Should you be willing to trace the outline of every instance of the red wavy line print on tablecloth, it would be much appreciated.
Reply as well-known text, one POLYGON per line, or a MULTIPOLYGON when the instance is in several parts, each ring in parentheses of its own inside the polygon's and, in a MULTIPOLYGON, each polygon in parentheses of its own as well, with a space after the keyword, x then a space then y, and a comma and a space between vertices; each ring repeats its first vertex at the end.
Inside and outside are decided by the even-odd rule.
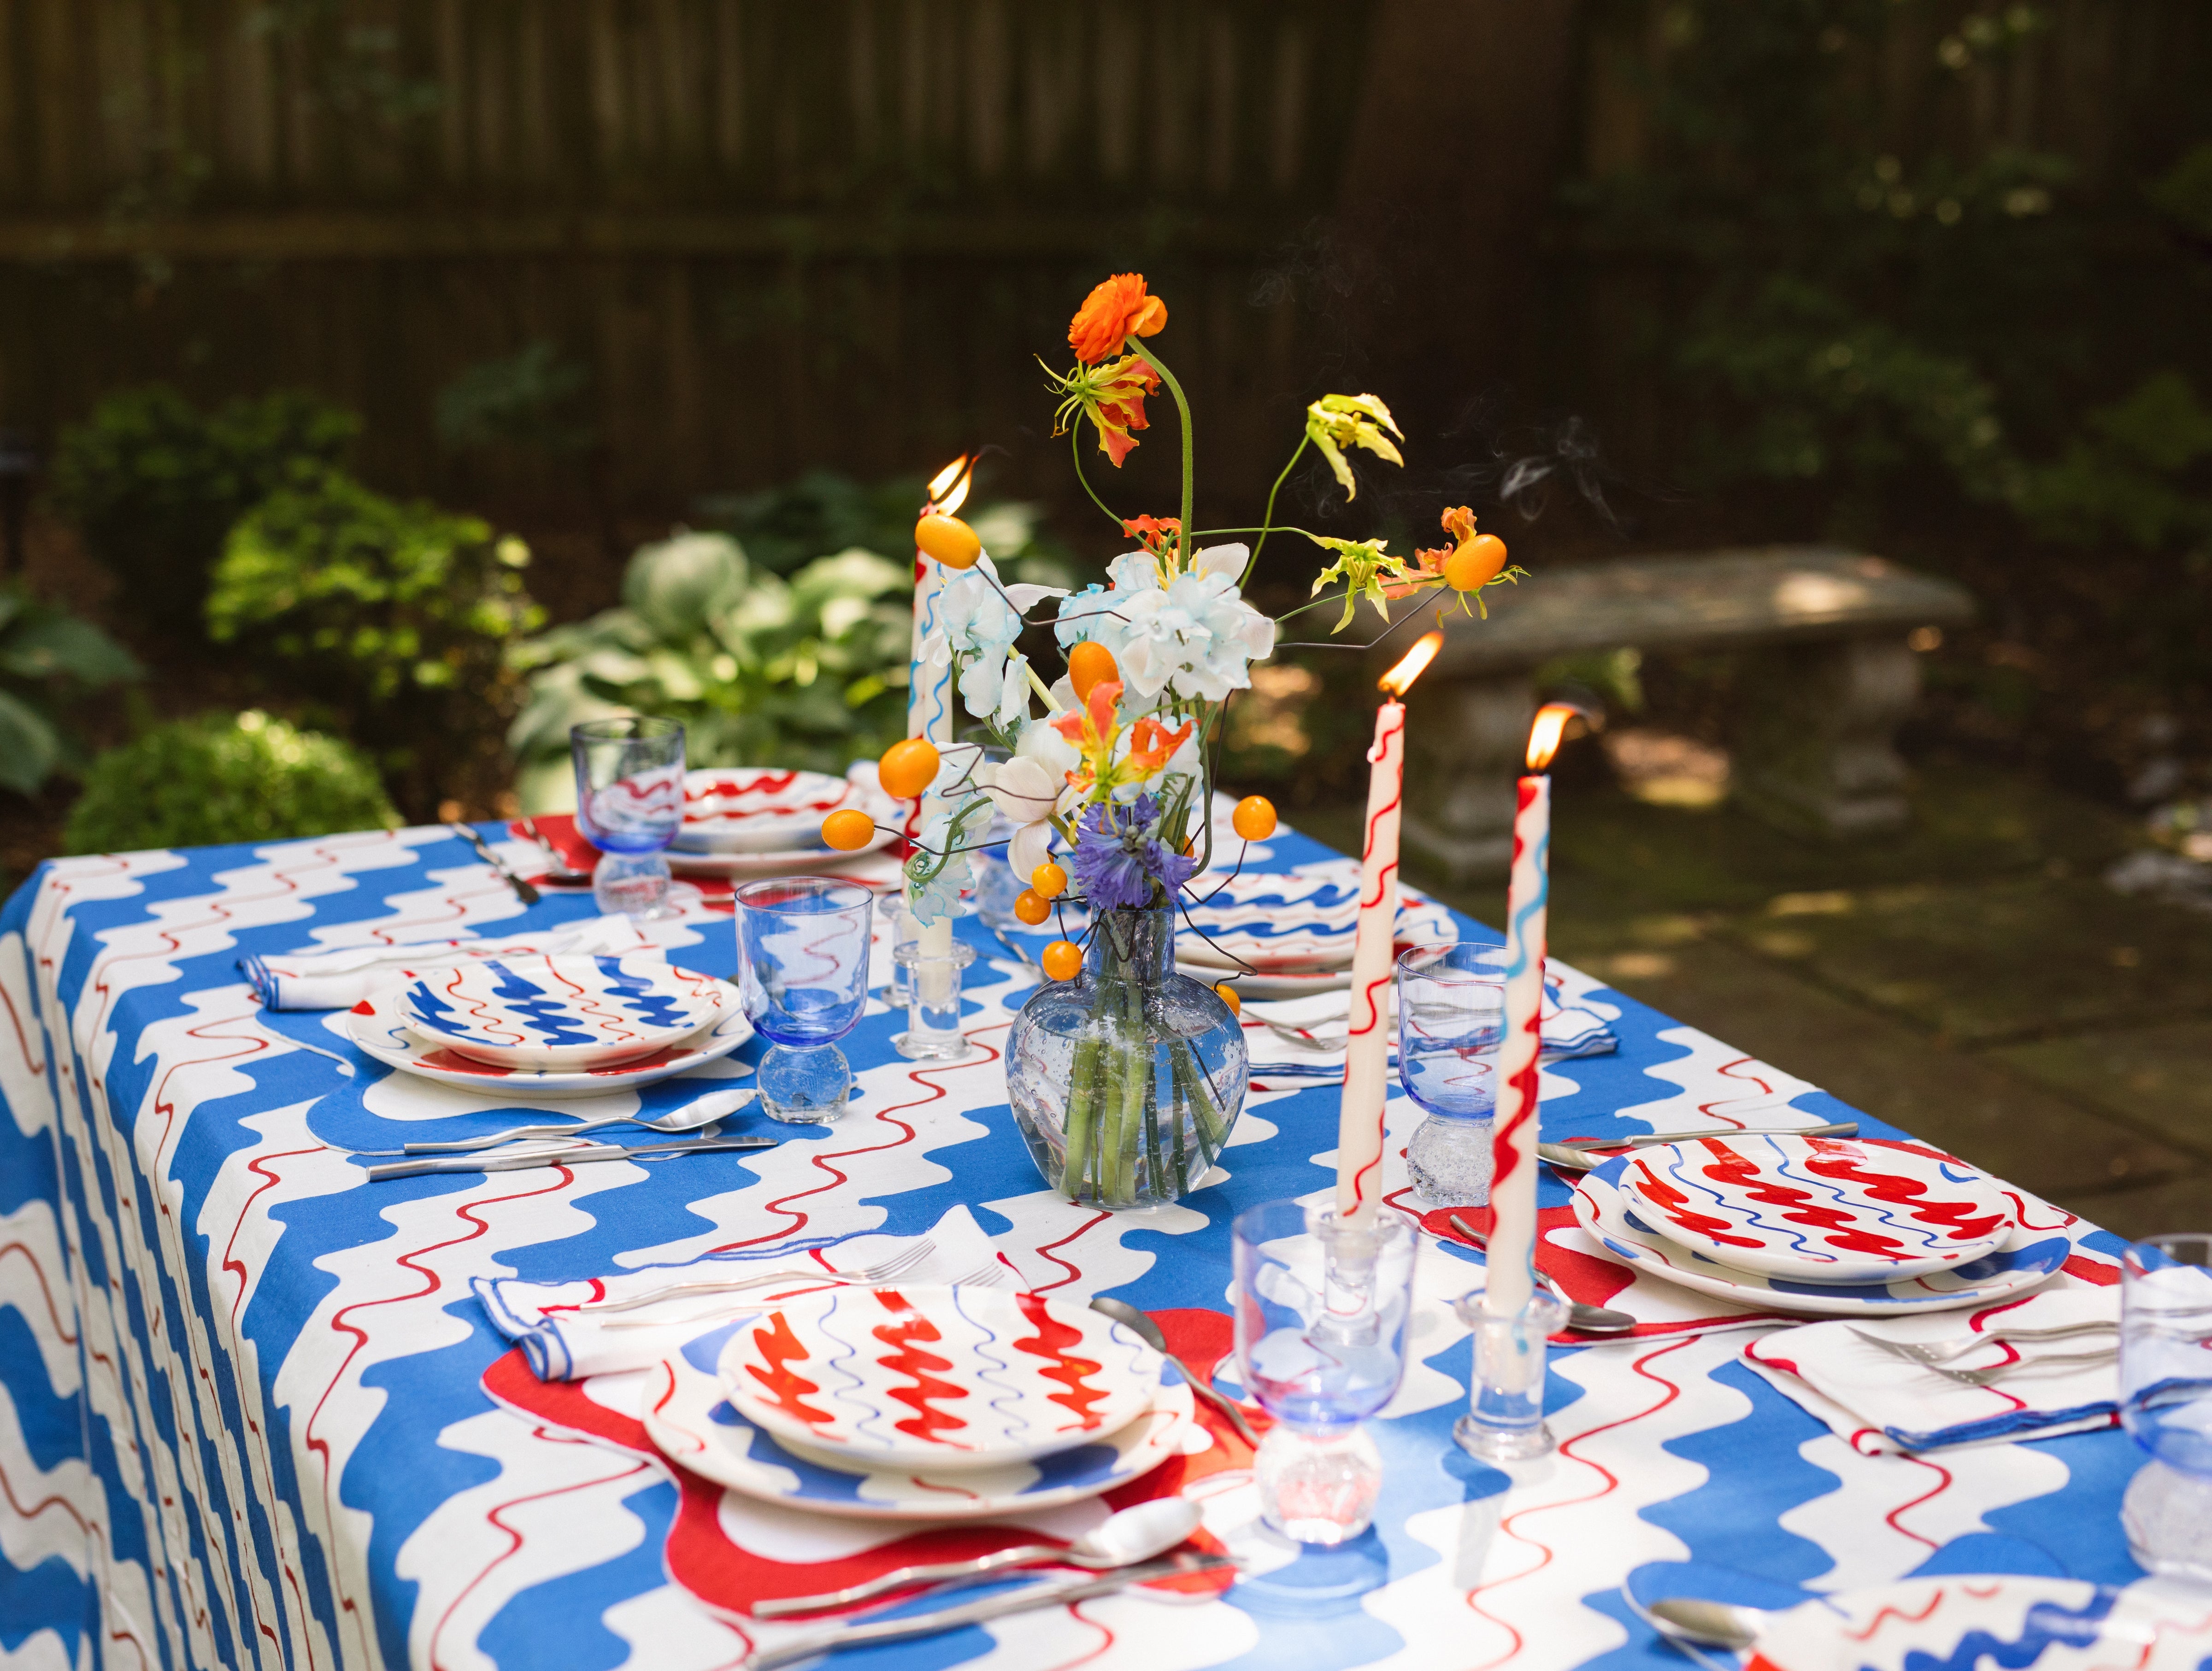
POLYGON ((1053 1316, 1046 1302, 1034 1292, 1017 1295, 1015 1303, 1036 1333, 1011 1341, 1012 1348, 1045 1361, 1052 1366, 1041 1371, 1042 1378, 1060 1383, 1065 1390, 1048 1395, 1048 1401, 1062 1406, 1078 1418, 1073 1426, 1085 1431, 1098 1426, 1101 1421, 1092 1407, 1109 1396, 1105 1389, 1091 1386, 1089 1379, 1103 1367, 1098 1361, 1071 1354, 1066 1349, 1082 1340, 1082 1332, 1053 1316))
POLYGON ((1921 1543, 1932 1551, 1940 1546, 1935 1540, 1903 1527, 1900 1517, 1912 1510, 1935 1499, 1948 1489, 1954 1481, 1949 1471, 1925 1456, 1910 1452, 1899 1452, 1903 1459, 1929 1469, 1938 1476, 1937 1483, 1920 1497, 1901 1504, 1884 1516, 1885 1522, 1902 1535, 1921 1543))
POLYGON ((15 1035, 20 1054, 33 1078, 43 1079, 46 1071, 46 1062, 34 1055, 29 1035, 9 993, 4 987, 0 987, 0 1005, 4 1005, 15 1035))
POLYGON ((804 1232, 809 1215, 787 1205, 836 1188, 848 1181, 848 1175, 830 1164, 836 1160, 887 1151, 915 1140, 915 1127, 891 1117, 907 1109, 922 1107, 945 1098, 948 1093, 928 1075, 973 1070, 1000 1060, 1000 1052, 981 1041, 982 1034, 995 1030, 986 1028, 969 1033, 970 1044, 979 1044, 986 1054, 982 1061, 967 1060, 939 1067, 910 1069, 906 1077, 929 1094, 876 1111, 868 1118, 896 1127, 901 1134, 890 1142, 810 1155, 808 1164, 829 1174, 830 1181, 769 1202, 764 1211, 791 1221, 762 1235, 718 1245, 709 1252, 726 1252, 774 1242, 804 1232))
POLYGON ((61 1318, 52 1289, 36 1250, 21 1242, 0 1243, 0 1261, 4 1261, 9 1255, 19 1255, 31 1264, 49 1316, 58 1336, 64 1345, 74 1346, 78 1344, 78 1337, 61 1318))
POLYGON ((950 1359, 924 1350, 925 1345, 942 1342, 941 1332, 894 1289, 878 1289, 859 1303, 873 1302, 891 1316, 894 1321, 871 1328, 872 1338, 894 1351, 878 1359, 884 1367, 911 1379, 912 1385, 889 1388, 889 1396, 914 1413, 893 1424, 894 1430, 926 1442, 946 1443, 941 1437, 968 1426, 964 1419, 951 1412, 936 1409, 935 1404, 968 1398, 968 1390, 940 1376, 952 1367, 950 1359))
MULTIPOLYGON (((507 1499, 486 1512, 485 1520, 507 1537, 509 1546, 477 1571, 453 1597, 433 1626, 429 1645, 430 1663, 435 1671, 447 1664, 441 1651, 441 1638, 456 1612, 492 1572, 521 1550, 526 1540, 503 1518, 507 1512, 527 1505, 604 1486, 650 1471, 651 1462, 639 1457, 612 1474, 507 1499)), ((550 1443, 574 1445, 591 1442, 554 1432, 542 1425, 535 1426, 535 1436, 550 1443)))
MULTIPOLYGON (((440 1276, 414 1262, 418 1259, 489 1234, 489 1224, 475 1216, 478 1210, 562 1191, 574 1181, 574 1170, 566 1165, 550 1167, 554 1178, 539 1187, 466 1202, 454 1208, 455 1215, 473 1226, 468 1232, 422 1247, 398 1256, 396 1262, 422 1278, 425 1285, 411 1292, 353 1302, 333 1313, 327 1326, 333 1332, 352 1335, 353 1342, 317 1400, 302 1430, 307 1449, 321 1459, 321 1491, 325 1524, 335 1524, 331 1499, 334 1483, 330 1442, 316 1435, 316 1425, 326 1403, 356 1356, 368 1345, 368 1335, 346 1321, 352 1313, 422 1298, 443 1288, 440 1276)), ((342 1565, 332 1565, 331 1583, 342 1612, 350 1615, 365 1658, 374 1662, 375 1650, 358 1603, 345 1589, 342 1565)))
POLYGON ((1680 1387, 1648 1369, 1656 1359, 1691 1344, 1686 1339, 1656 1347, 1637 1359, 1632 1367, 1636 1374, 1665 1389, 1663 1396, 1644 1409, 1589 1430, 1560 1444, 1559 1454, 1595 1471, 1603 1480, 1598 1490, 1585 1496, 1534 1505, 1501 1519, 1498 1534, 1514 1537, 1540 1553, 1541 1559, 1527 1571, 1480 1585, 1467 1592, 1466 1601, 1471 1611, 1505 1632, 1512 1644, 1506 1652, 1473 1668, 1469 1671, 1486 1671, 1517 1656, 1525 1642, 1519 1632, 1507 1621, 1483 1608, 1477 1597, 1534 1575, 1549 1566, 1555 1553, 1551 1546, 1517 1530, 1520 1522, 1540 1513, 1573 1507, 1600 1500, 1619 1489, 1619 1479, 1601 1465, 1577 1452, 1577 1447, 1597 1437, 1642 1421, 1671 1405, 1680 1395, 1680 1387))

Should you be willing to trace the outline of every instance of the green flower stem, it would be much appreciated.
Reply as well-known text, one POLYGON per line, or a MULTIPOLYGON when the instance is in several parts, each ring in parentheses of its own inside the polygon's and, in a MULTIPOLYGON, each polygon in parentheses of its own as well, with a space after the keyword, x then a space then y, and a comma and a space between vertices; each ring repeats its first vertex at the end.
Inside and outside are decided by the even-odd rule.
POLYGON ((1240 587, 1248 583, 1256 567, 1258 558, 1272 524, 1273 507, 1280 488, 1310 443, 1310 436, 1302 434, 1300 441, 1271 488, 1263 514, 1263 526, 1256 531, 1260 534, 1240 580, 1240 587))
POLYGON ((1178 558, 1187 561, 1190 549, 1194 492, 1194 438, 1190 410, 1178 380, 1163 362, 1134 338, 1128 340, 1137 355, 1159 374, 1170 392, 1178 408, 1182 428, 1182 492, 1179 523, 1178 558))
POLYGON ((1119 532, 1122 528, 1123 519, 1116 516, 1091 488, 1084 472, 1081 458, 1079 426, 1071 422, 1070 428, 1072 453, 1075 472, 1086 494, 1119 532))
POLYGON ((1079 1200, 1089 1164, 1099 1087, 1103 1042, 1095 1027, 1088 1027, 1078 1042, 1072 1067, 1072 1091, 1066 1133, 1061 1193, 1079 1200))
MULTIPOLYGON (((1160 1145, 1160 1122, 1156 1065, 1150 1051, 1145 1051, 1142 1063, 1144 1090, 1142 1116, 1151 1184, 1154 1194, 1163 1194, 1165 1179, 1164 1164, 1160 1145)), ((1139 1033, 1134 1048, 1142 1048, 1141 1028, 1142 993, 1137 1001, 1139 1012, 1139 1033)), ((1168 1116, 1174 1118, 1172 1103, 1168 1116)))
POLYGON ((1115 1200, 1127 1200, 1133 1192, 1136 1163, 1144 1117, 1150 1053, 1144 1051, 1142 994, 1136 982, 1127 981, 1123 987, 1123 1030, 1121 1051, 1121 1077, 1119 1121, 1115 1134, 1119 1143, 1115 1164, 1115 1200))

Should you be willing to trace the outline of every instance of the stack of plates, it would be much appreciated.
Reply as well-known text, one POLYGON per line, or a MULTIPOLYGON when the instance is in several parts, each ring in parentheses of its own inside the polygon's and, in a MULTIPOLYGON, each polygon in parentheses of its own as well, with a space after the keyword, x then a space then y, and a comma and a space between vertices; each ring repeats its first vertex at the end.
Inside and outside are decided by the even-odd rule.
MULTIPOLYGON (((1240 973, 1238 990, 1244 998, 1279 999, 1348 987, 1357 933, 1360 889, 1358 863, 1345 860, 1286 873, 1237 875, 1217 885, 1210 878, 1199 878, 1206 902, 1191 906, 1178 932, 1176 961, 1182 973, 1212 982, 1240 973)), ((1459 932, 1447 907, 1407 892, 1401 896, 1394 939, 1398 945, 1455 941, 1459 932)))
POLYGON ((1780 1135, 1708 1138, 1633 1151, 1585 1175, 1574 1198, 1577 1220, 1613 1258, 1656 1276, 1757 1308, 1833 1316, 1928 1311, 1985 1303, 2036 1285, 2061 1267, 2073 1249, 2065 1233, 2028 1230, 2016 1222, 2014 1197, 2001 1183, 1962 1162, 1905 1144, 1780 1135))
POLYGON ((808 771, 769 768, 699 769, 685 775, 684 821, 667 855, 672 869, 683 875, 731 877, 762 873, 817 861, 831 852, 820 840, 821 822, 831 812, 852 807, 867 813, 880 826, 869 844, 857 852, 873 852, 894 840, 900 809, 879 791, 856 780, 808 771))
POLYGON ((1163 1358, 1122 1326, 1075 1303, 984 1287, 909 1287, 819 1291, 733 1326, 710 1373, 688 1355, 671 1358, 649 1386, 642 1405, 646 1428, 663 1452, 703 1477, 755 1498, 823 1514, 854 1517, 961 1518, 1036 1510, 1091 1497, 1133 1481, 1183 1449, 1193 1425, 1188 1387, 1161 1384, 1163 1358))
POLYGON ((352 1039, 367 1054, 397 1069, 494 1097, 535 1100, 565 1095, 599 1095, 652 1084, 731 1053, 752 1036, 737 989, 723 981, 676 968, 658 953, 634 952, 621 957, 560 954, 485 960, 439 971, 363 1000, 347 1018, 352 1039))

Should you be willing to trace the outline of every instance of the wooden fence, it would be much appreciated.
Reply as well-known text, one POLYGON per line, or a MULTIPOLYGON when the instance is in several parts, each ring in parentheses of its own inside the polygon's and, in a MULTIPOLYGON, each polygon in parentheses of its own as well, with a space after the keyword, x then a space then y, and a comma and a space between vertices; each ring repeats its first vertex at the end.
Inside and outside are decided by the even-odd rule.
MULTIPOLYGON (((1259 480, 1323 354, 1302 330, 1297 285, 1260 283, 1269 273, 1310 276, 1311 225, 1408 186, 1415 219, 1450 216, 1456 183, 1487 178, 1499 140, 1468 141, 1490 94, 1522 72, 1480 51, 1485 17, 1543 14, 1582 43, 1559 56, 1558 86, 1515 91, 1575 113, 1550 170, 1627 166, 1651 144, 1648 93, 1668 52, 1668 0, 0 0, 0 419, 43 436, 116 385, 165 376, 203 394, 305 384, 365 411, 368 473, 393 485, 561 507, 593 480, 617 502, 673 511, 701 490, 764 483, 824 460, 863 473, 922 467, 976 436, 1016 445, 1015 487, 1064 475, 1042 444, 1050 407, 1029 352, 1056 357, 1070 305, 1109 267, 1142 264, 1173 296, 1172 357, 1208 413, 1208 473, 1259 480), (590 415, 605 446, 592 459, 453 459, 432 438, 432 400, 459 370, 544 339, 590 373, 590 415)), ((2051 25, 2002 63, 1931 82, 1929 55, 1992 0, 1898 6, 1883 95, 1903 149, 1959 139, 2063 148, 2117 194, 2203 128, 2212 35, 2203 0, 2040 0, 2051 25)), ((1545 334, 1602 339, 1603 285, 1561 286, 1541 331, 1499 318, 1462 355, 1519 354, 1518 375, 1545 334)), ((1474 228, 1470 260, 1499 260, 1538 241, 1533 225, 1474 228)), ((1397 308, 1468 311, 1447 285, 1406 285, 1397 308)), ((1132 463, 1133 489, 1168 495, 1164 447, 1132 463)), ((1553 264, 1602 265, 1622 254, 1570 251, 1553 264)))

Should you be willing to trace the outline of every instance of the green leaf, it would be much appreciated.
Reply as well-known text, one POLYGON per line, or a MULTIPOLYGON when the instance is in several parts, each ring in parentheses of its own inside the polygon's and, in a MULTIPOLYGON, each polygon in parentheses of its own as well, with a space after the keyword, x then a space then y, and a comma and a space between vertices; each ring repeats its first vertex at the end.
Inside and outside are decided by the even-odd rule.
POLYGON ((60 740, 52 726, 32 708, 4 691, 0 691, 0 785, 27 795, 36 791, 59 760, 60 740))
POLYGON ((726 535, 687 532, 641 550, 632 557, 623 585, 623 603, 662 640, 686 640, 707 632, 711 619, 731 607, 745 591, 747 569, 742 550, 726 535))

